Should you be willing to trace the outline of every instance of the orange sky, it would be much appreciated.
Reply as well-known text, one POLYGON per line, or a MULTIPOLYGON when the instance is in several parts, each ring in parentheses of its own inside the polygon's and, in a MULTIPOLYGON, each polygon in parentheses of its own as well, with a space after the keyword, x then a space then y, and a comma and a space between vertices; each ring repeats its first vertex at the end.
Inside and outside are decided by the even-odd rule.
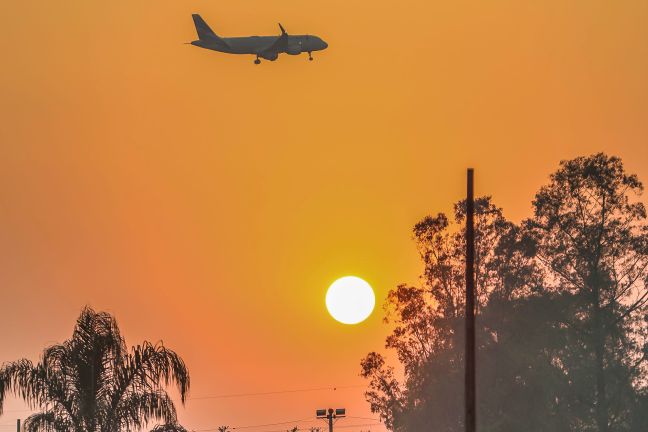
MULTIPOLYGON (((397 282, 415 282, 420 269, 409 228, 427 213, 447 210, 462 195, 465 167, 476 167, 477 193, 491 194, 514 221, 529 215, 531 197, 561 159, 602 151, 622 156, 628 169, 648 183, 648 1, 640 0, 535 0, 370 2, 342 0, 133 1, 25 0, 3 3, 0 19, 0 280, 4 308, 0 318, 0 362, 27 356, 35 359, 44 346, 67 338, 83 304, 115 313, 130 343, 160 339, 183 355, 192 372, 194 396, 361 384, 359 361, 368 351, 381 348, 387 331, 378 312, 362 325, 348 327, 333 321, 324 309, 324 295, 329 282, 348 273, 363 277, 377 289, 379 303, 397 282), (309 63, 304 55, 255 66, 251 56, 227 56, 182 44, 196 38, 190 14, 198 11, 219 35, 277 34, 277 20, 293 33, 316 33, 331 46, 309 63)), ((371 417, 359 387, 337 391, 234 399, 190 400, 180 417, 188 429, 207 429, 221 424, 246 425, 312 417, 317 407, 346 406, 352 416, 371 417)), ((0 420, 0 431, 10 430, 19 411, 8 411, 0 420)), ((22 409, 13 400, 5 409, 22 409)))

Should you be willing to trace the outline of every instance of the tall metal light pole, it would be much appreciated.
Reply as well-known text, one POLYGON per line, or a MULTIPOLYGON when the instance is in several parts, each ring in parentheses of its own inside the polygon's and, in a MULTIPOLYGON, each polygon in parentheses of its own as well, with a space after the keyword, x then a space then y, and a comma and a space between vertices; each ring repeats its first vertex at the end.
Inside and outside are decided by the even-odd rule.
POLYGON ((328 416, 329 432, 333 432, 333 414, 334 410, 331 408, 329 408, 328 412, 328 416))
POLYGON ((333 432, 334 419, 346 417, 346 412, 344 408, 339 408, 335 409, 329 408, 328 410, 324 409, 320 409, 316 410, 316 418, 320 419, 327 420, 329 432, 333 432))
POLYGON ((475 377, 476 373, 475 360, 475 292, 474 261, 475 248, 474 241, 474 170, 470 167, 467 171, 466 227, 466 264, 465 268, 466 290, 465 313, 465 432, 476 432, 476 381, 475 377))

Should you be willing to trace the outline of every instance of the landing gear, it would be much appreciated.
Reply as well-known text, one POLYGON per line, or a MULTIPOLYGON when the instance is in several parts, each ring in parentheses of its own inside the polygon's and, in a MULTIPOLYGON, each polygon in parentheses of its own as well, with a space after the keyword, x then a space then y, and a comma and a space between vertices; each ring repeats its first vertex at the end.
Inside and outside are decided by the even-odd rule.
POLYGON ((313 61, 312 53, 310 51, 308 52, 309 58, 308 57, 309 61, 313 61))
POLYGON ((258 57, 254 60, 254 64, 259 65, 261 62, 259 58, 258 57))

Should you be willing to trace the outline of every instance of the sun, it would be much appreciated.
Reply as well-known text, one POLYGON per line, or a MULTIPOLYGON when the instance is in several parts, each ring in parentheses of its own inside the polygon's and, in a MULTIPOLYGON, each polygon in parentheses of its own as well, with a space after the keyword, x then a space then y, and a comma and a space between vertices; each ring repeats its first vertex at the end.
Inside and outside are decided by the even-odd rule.
POLYGON ((329 288, 326 295, 326 305, 329 312, 333 318, 342 323, 347 324, 357 324, 368 318, 371 314, 375 305, 375 295, 371 286, 361 278, 353 276, 346 276, 335 281, 329 288))

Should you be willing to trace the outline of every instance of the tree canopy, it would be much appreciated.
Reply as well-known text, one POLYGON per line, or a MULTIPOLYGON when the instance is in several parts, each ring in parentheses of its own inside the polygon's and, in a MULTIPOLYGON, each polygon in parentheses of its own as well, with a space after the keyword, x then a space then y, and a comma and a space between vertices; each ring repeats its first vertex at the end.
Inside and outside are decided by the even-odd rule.
MULTIPOLYGON (((518 225, 508 221, 489 196, 476 199, 475 205, 478 427, 483 431, 648 431, 647 367, 648 363, 648 227, 644 205, 637 199, 643 187, 636 176, 626 173, 619 158, 597 154, 562 162, 533 200, 534 215, 518 225)), ((372 408, 393 431, 463 430, 463 367, 464 237, 465 201, 456 204, 452 222, 445 214, 426 217, 414 226, 413 235, 425 268, 419 286, 401 285, 390 291, 385 305, 386 319, 394 328, 386 341, 386 348, 394 350, 401 366, 397 371, 380 353, 371 352, 361 361, 362 375, 370 381, 366 397, 372 408)))
POLYGON ((4 364, 0 370, 0 411, 7 392, 23 398, 32 408, 45 409, 25 419, 24 427, 27 432, 55 431, 60 432, 107 432, 140 430, 152 422, 161 422, 154 427, 153 432, 187 432, 177 422, 175 405, 164 389, 169 384, 176 384, 182 404, 187 399, 190 383, 189 373, 182 358, 159 342, 155 344, 146 342, 128 349, 114 317, 109 314, 85 307, 77 320, 71 339, 45 349, 39 362, 34 365, 28 358, 4 364))

